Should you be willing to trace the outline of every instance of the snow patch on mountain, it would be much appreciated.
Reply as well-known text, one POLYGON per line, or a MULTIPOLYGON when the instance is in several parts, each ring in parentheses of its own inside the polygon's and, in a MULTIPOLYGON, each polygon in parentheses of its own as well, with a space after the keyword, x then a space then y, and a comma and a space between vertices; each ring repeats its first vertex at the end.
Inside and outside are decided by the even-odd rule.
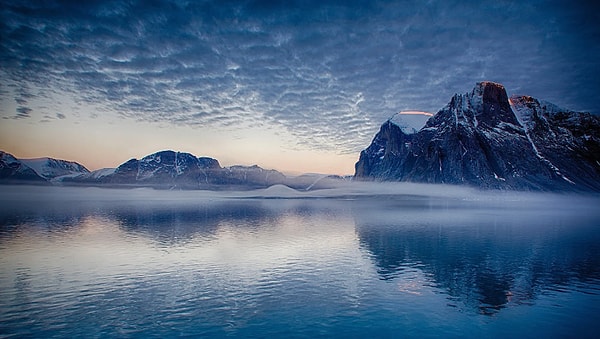
POLYGON ((416 133, 424 127, 427 121, 433 114, 425 112, 415 111, 402 111, 404 112, 397 113, 388 119, 389 121, 399 127, 404 133, 408 134, 412 134, 416 133))
POLYGON ((116 168, 103 168, 91 172, 90 175, 91 178, 97 179, 114 174, 116 170, 116 168))
POLYGON ((20 161, 15 157, 12 154, 0 151, 0 158, 5 164, 10 165, 15 165, 20 163, 20 161))
POLYGON ((43 157, 44 158, 24 159, 20 159, 21 162, 35 171, 40 176, 48 180, 66 176, 71 176, 89 173, 88 169, 78 163, 69 161, 43 157))
POLYGON ((11 154, 1 151, 0 152, 0 179, 3 182, 27 182, 27 181, 39 183, 46 182, 46 178, 39 175, 31 168, 15 157, 11 154))

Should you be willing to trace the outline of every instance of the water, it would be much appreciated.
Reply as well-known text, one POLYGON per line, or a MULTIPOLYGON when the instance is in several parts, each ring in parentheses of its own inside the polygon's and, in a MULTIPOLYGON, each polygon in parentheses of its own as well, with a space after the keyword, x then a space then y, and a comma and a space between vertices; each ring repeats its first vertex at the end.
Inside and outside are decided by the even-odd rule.
POLYGON ((128 191, 89 189, 0 187, 0 337, 169 337, 174 336, 293 337, 595 337, 600 329, 600 216, 598 198, 523 195, 493 197, 400 195, 285 199, 233 196, 229 193, 128 191))

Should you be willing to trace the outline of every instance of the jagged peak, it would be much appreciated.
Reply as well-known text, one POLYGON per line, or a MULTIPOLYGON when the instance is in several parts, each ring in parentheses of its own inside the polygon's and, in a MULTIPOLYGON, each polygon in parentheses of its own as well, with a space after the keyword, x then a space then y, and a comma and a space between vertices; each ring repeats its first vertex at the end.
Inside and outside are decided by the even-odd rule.
POLYGON ((145 156, 140 159, 133 158, 118 166, 117 171, 128 171, 138 167, 140 165, 146 168, 150 168, 163 165, 173 167, 177 169, 185 163, 196 162, 199 167, 209 169, 221 168, 220 164, 217 159, 203 156, 201 157, 197 157, 193 154, 189 153, 170 150, 161 150, 145 156))
POLYGON ((455 95, 450 102, 449 107, 454 112, 457 121, 464 121, 476 126, 481 122, 489 126, 495 126, 502 121, 516 124, 516 119, 511 110, 507 93, 504 86, 501 84, 489 81, 483 81, 477 83, 471 92, 463 95, 455 95))
POLYGON ((10 153, 3 151, 0 150, 0 159, 1 159, 6 163, 15 163, 19 161, 15 156, 10 153))
POLYGON ((533 97, 526 95, 512 95, 509 99, 510 104, 513 109, 516 107, 524 107, 548 114, 563 113, 561 112, 570 113, 575 113, 574 111, 561 107, 553 103, 543 100, 539 100, 533 97))
MULTIPOLYGON (((204 156, 198 157, 193 154, 187 152, 183 152, 170 150, 161 150, 142 157, 139 161, 147 162, 151 161, 155 161, 160 162, 161 157, 170 158, 188 158, 206 162, 212 160, 216 161, 216 159, 209 157, 204 156)), ((138 160, 134 158, 133 160, 138 160)))
POLYGON ((530 105, 535 104, 539 105, 539 101, 535 98, 531 96, 525 95, 511 95, 512 96, 508 100, 512 103, 520 103, 524 105, 530 105))
POLYGON ((502 105, 508 105, 508 96, 505 87, 501 84, 489 81, 483 81, 476 84, 476 85, 471 93, 471 97, 480 97, 483 103, 494 103, 502 105))
POLYGON ((505 87, 501 84, 489 81, 483 81, 475 84, 475 85, 471 92, 460 95, 458 93, 454 95, 449 103, 449 106, 461 106, 465 109, 469 107, 477 111, 481 109, 483 104, 499 104, 506 107, 509 105, 509 99, 505 87))
POLYGON ((487 88, 489 89, 493 88, 499 90, 505 91, 505 87, 501 84, 496 82, 490 81, 481 81, 476 84, 476 88, 480 88, 483 89, 487 88))

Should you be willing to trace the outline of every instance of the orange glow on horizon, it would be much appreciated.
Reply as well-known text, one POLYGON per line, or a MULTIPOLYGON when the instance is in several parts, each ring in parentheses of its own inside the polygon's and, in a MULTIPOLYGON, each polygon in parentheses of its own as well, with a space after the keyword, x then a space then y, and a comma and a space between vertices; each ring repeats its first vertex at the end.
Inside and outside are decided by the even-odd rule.
POLYGON ((427 112, 421 111, 412 110, 408 111, 403 111, 399 112, 399 114, 406 115, 420 115, 433 116, 434 114, 427 112))

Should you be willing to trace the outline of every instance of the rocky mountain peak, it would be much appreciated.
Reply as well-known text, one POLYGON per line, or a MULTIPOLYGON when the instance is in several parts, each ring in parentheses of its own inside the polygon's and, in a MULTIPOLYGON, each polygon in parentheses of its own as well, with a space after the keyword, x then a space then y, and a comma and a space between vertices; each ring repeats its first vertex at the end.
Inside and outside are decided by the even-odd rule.
POLYGON ((585 190, 600 191, 600 118, 587 113, 574 112, 528 96, 514 96, 509 100, 504 86, 488 81, 478 83, 470 93, 453 95, 449 103, 427 121, 425 128, 408 136, 396 129, 389 128, 389 121, 384 123, 369 147, 362 152, 356 165, 355 178, 433 183, 467 184, 479 187, 536 190, 585 190))
POLYGON ((474 115, 478 122, 479 123, 483 123, 491 127, 496 126, 502 122, 518 125, 516 118, 511 110, 507 93, 503 85, 496 83, 487 81, 483 81, 476 84, 476 85, 471 94, 474 102, 476 97, 480 103, 480 105, 472 105, 474 110, 475 110, 474 115))
POLYGON ((497 83, 488 81, 484 81, 477 83, 472 93, 482 97, 483 102, 501 104, 508 103, 508 97, 505 88, 502 84, 497 83))
POLYGON ((511 109, 510 103, 505 89, 503 85, 492 82, 486 81, 477 83, 471 92, 463 94, 455 94, 447 105, 431 119, 427 123, 426 127, 433 127, 443 125, 452 125, 456 126, 460 125, 471 128, 476 128, 480 125, 492 128, 497 127, 502 123, 518 126, 518 121, 511 109))

